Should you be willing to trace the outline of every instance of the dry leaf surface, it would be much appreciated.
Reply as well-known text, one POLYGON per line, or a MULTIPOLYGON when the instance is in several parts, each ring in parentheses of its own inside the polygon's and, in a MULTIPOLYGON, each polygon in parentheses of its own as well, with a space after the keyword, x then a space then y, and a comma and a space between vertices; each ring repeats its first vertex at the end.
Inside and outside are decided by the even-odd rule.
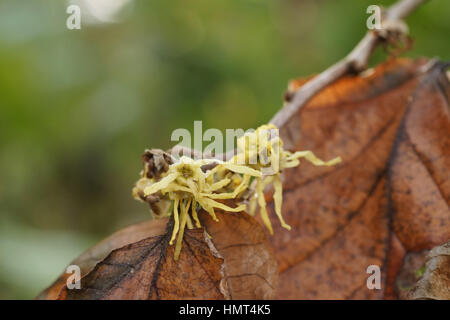
MULTIPOLYGON (((280 274, 278 294, 279 299, 358 299, 396 298, 394 283, 406 253, 429 249, 448 240, 450 236, 450 105, 450 86, 443 63, 432 64, 427 61, 392 60, 363 75, 343 78, 320 93, 295 115, 286 126, 280 129, 280 133, 287 146, 294 150, 312 150, 324 160, 340 155, 344 160, 339 166, 326 168, 312 166, 306 163, 284 173, 284 192, 283 213, 292 230, 286 233, 274 218, 275 235, 270 238, 277 256, 280 274), (368 290, 366 268, 370 265, 381 266, 383 284, 381 290, 368 290)), ((290 83, 291 92, 303 84, 304 79, 290 83)))
POLYGON ((255 219, 244 213, 235 214, 218 212, 219 222, 212 221, 203 211, 199 213, 204 229, 187 230, 183 240, 183 247, 178 261, 173 260, 174 246, 169 245, 172 228, 168 219, 153 220, 132 226, 121 230, 92 248, 71 263, 79 265, 82 271, 81 290, 69 289, 65 286, 68 274, 64 274, 37 298, 44 299, 219 299, 264 299, 273 298, 277 279, 277 264, 269 243, 262 228, 255 219))

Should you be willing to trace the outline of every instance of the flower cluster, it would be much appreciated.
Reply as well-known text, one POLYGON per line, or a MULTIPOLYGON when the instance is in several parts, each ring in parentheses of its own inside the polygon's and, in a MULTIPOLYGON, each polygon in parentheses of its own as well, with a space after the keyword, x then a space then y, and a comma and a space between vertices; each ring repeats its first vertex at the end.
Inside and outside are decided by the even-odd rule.
POLYGON ((292 153, 283 149, 283 143, 278 134, 278 129, 273 125, 263 125, 255 131, 244 135, 237 142, 238 147, 236 155, 228 161, 222 161, 215 159, 202 159, 196 160, 183 156, 177 160, 173 158, 167 153, 155 150, 147 150, 144 156, 145 166, 137 183, 133 190, 133 195, 136 199, 150 203, 151 210, 156 218, 173 215, 174 223, 170 244, 176 240, 175 255, 177 261, 180 251, 185 228, 200 228, 201 224, 196 212, 201 208, 210 214, 213 219, 217 221, 214 209, 221 209, 228 212, 238 212, 245 211, 248 204, 250 214, 255 214, 256 206, 259 205, 261 218, 272 235, 273 231, 267 212, 264 191, 268 185, 273 184, 275 211, 283 227, 289 229, 282 216, 282 183, 279 174, 285 169, 295 167, 300 164, 300 158, 304 158, 315 165, 322 166, 330 166, 342 161, 339 157, 327 162, 320 160, 310 151, 300 151, 292 153), (237 207, 230 207, 220 200, 235 199, 237 207))
POLYGON ((237 142, 238 148, 238 153, 231 161, 234 163, 243 163, 263 173, 260 177, 256 177, 255 181, 254 192, 251 193, 249 203, 249 213, 254 215, 257 205, 259 206, 261 218, 271 234, 273 234, 272 226, 267 212, 264 191, 268 185, 273 185, 274 192, 273 196, 275 208, 275 212, 282 226, 290 231, 291 227, 283 220, 281 208, 282 206, 282 183, 280 178, 280 174, 284 169, 296 167, 300 164, 300 158, 304 158, 316 166, 332 166, 342 161, 341 158, 337 157, 329 161, 325 162, 318 158, 310 151, 299 151, 292 153, 283 149, 283 143, 279 136, 277 127, 269 123, 258 128, 254 133, 242 136, 237 142))
POLYGON ((241 204, 236 207, 228 206, 218 200, 234 199, 248 187, 248 178, 253 177, 259 177, 262 173, 247 167, 223 162, 219 163, 211 169, 203 171, 202 167, 218 160, 194 160, 184 156, 171 165, 166 172, 162 173, 160 179, 149 178, 142 173, 143 177, 138 181, 133 191, 134 197, 143 201, 152 196, 158 196, 157 203, 164 203, 165 212, 158 212, 157 218, 171 214, 169 203, 173 202, 174 225, 170 242, 171 245, 177 238, 175 253, 176 260, 180 252, 184 230, 186 226, 190 229, 201 226, 197 213, 198 208, 202 208, 209 213, 214 220, 218 221, 214 211, 215 208, 230 212, 237 212, 246 210, 246 204, 241 204), (234 174, 245 174, 245 178, 236 185, 234 174), (228 172, 220 178, 216 177, 217 172, 228 172), (219 191, 228 187, 232 188, 232 192, 223 192, 219 191))

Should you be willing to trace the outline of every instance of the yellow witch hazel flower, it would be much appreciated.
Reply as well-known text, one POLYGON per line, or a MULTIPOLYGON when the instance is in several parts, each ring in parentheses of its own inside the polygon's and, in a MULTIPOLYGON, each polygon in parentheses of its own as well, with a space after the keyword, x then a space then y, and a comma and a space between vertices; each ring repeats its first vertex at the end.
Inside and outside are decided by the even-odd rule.
POLYGON ((155 217, 159 218, 173 214, 174 224, 170 241, 171 246, 176 238, 176 244, 174 258, 178 259, 180 253, 184 231, 186 226, 190 229, 202 227, 197 214, 197 210, 202 208, 209 213, 214 220, 218 221, 214 209, 221 209, 228 212, 239 212, 247 210, 247 199, 250 214, 254 215, 257 205, 259 206, 261 218, 272 235, 273 229, 267 212, 264 191, 267 186, 272 184, 274 189, 274 196, 275 212, 283 227, 290 230, 290 226, 284 221, 282 214, 282 183, 279 174, 285 169, 299 166, 301 157, 317 166, 331 166, 341 162, 340 157, 325 162, 316 157, 311 151, 299 151, 292 153, 283 149, 283 143, 278 134, 278 128, 271 124, 259 127, 256 131, 246 134, 237 141, 237 154, 228 161, 222 161, 215 159, 202 159, 196 160, 183 156, 178 160, 159 150, 146 150, 144 157, 145 166, 141 176, 133 190, 133 196, 139 200, 148 202, 155 217), (236 199, 239 206, 233 208, 226 205, 219 200, 236 199))
POLYGON ((279 136, 278 128, 275 125, 269 124, 260 127, 255 131, 247 134, 238 139, 237 143, 238 147, 238 152, 231 161, 234 163, 244 164, 261 171, 262 176, 255 178, 255 189, 249 200, 249 213, 254 215, 257 205, 259 206, 261 218, 271 234, 273 234, 273 229, 267 212, 264 191, 268 185, 273 184, 274 192, 273 196, 276 214, 282 226, 290 231, 291 227, 284 221, 282 214, 282 183, 280 177, 280 173, 285 169, 295 167, 300 164, 300 158, 304 158, 316 166, 332 166, 342 161, 341 158, 337 157, 329 161, 325 162, 318 158, 310 151, 299 151, 292 153, 283 149, 283 143, 279 136))
POLYGON ((173 206, 174 226, 170 243, 171 245, 177 239, 175 250, 175 260, 177 260, 180 252, 185 227, 192 229, 194 226, 200 229, 201 225, 197 215, 197 208, 200 207, 207 211, 215 221, 218 221, 214 211, 215 208, 221 209, 228 212, 237 212, 246 210, 246 205, 242 204, 234 208, 228 206, 218 201, 220 199, 232 199, 247 188, 248 184, 248 178, 242 180, 240 184, 235 188, 233 192, 217 193, 218 190, 223 188, 232 181, 228 178, 224 178, 218 181, 214 180, 214 175, 217 171, 226 170, 236 173, 245 173, 248 177, 252 176, 257 177, 261 176, 261 172, 246 167, 207 159, 199 160, 194 160, 188 157, 183 156, 176 162, 169 166, 168 170, 162 174, 159 181, 151 180, 147 179, 146 181, 139 180, 133 193, 138 194, 143 193, 144 197, 159 194, 173 201, 173 206), (203 172, 201 167, 212 162, 218 163, 213 169, 203 172))

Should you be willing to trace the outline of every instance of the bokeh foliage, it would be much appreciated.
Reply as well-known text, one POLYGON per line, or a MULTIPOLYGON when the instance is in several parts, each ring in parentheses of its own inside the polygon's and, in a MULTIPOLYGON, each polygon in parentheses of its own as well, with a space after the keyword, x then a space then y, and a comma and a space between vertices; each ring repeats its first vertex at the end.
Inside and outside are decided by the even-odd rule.
MULTIPOLYGON (((321 71, 348 53, 365 32, 366 8, 376 0, 313 0, 305 1, 283 0, 168 0, 134 0, 118 23, 83 24, 81 30, 67 30, 67 2, 59 0, 0 0, 0 298, 32 298, 55 278, 69 261, 98 240, 121 227, 149 218, 147 208, 130 197, 131 188, 141 168, 140 155, 146 147, 170 148, 170 133, 177 128, 193 129, 193 120, 203 120, 203 128, 253 128, 268 121, 281 104, 281 96, 289 79, 321 71)), ((415 45, 407 55, 412 57, 427 56, 450 60, 449 22, 450 2, 446 0, 432 0, 407 19, 415 45)), ((379 49, 371 63, 381 61, 386 55, 379 49)), ((379 4, 389 5, 393 1, 380 1, 379 4)))

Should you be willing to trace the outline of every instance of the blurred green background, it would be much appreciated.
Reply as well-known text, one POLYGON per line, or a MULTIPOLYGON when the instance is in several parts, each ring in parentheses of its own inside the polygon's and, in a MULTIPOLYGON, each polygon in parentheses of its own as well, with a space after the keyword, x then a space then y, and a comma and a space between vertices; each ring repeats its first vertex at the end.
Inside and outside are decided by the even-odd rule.
MULTIPOLYGON (((281 105, 281 97, 289 79, 321 71, 348 53, 365 32, 366 9, 369 4, 389 5, 393 1, 339 0, 303 1, 283 0, 82 0, 69 2, 82 5, 82 30, 67 30, 66 25, 68 0, 0 0, 0 299, 30 299, 52 282, 70 261, 90 246, 119 228, 149 218, 148 208, 132 199, 131 190, 141 168, 141 154, 146 147, 170 148, 170 133, 177 128, 193 129, 193 120, 203 120, 203 128, 253 128, 268 121, 281 105)), ((432 0, 407 19, 415 44, 408 57, 427 56, 450 60, 450 0, 432 0)), ((384 59, 383 50, 378 50, 371 64, 384 59)))

